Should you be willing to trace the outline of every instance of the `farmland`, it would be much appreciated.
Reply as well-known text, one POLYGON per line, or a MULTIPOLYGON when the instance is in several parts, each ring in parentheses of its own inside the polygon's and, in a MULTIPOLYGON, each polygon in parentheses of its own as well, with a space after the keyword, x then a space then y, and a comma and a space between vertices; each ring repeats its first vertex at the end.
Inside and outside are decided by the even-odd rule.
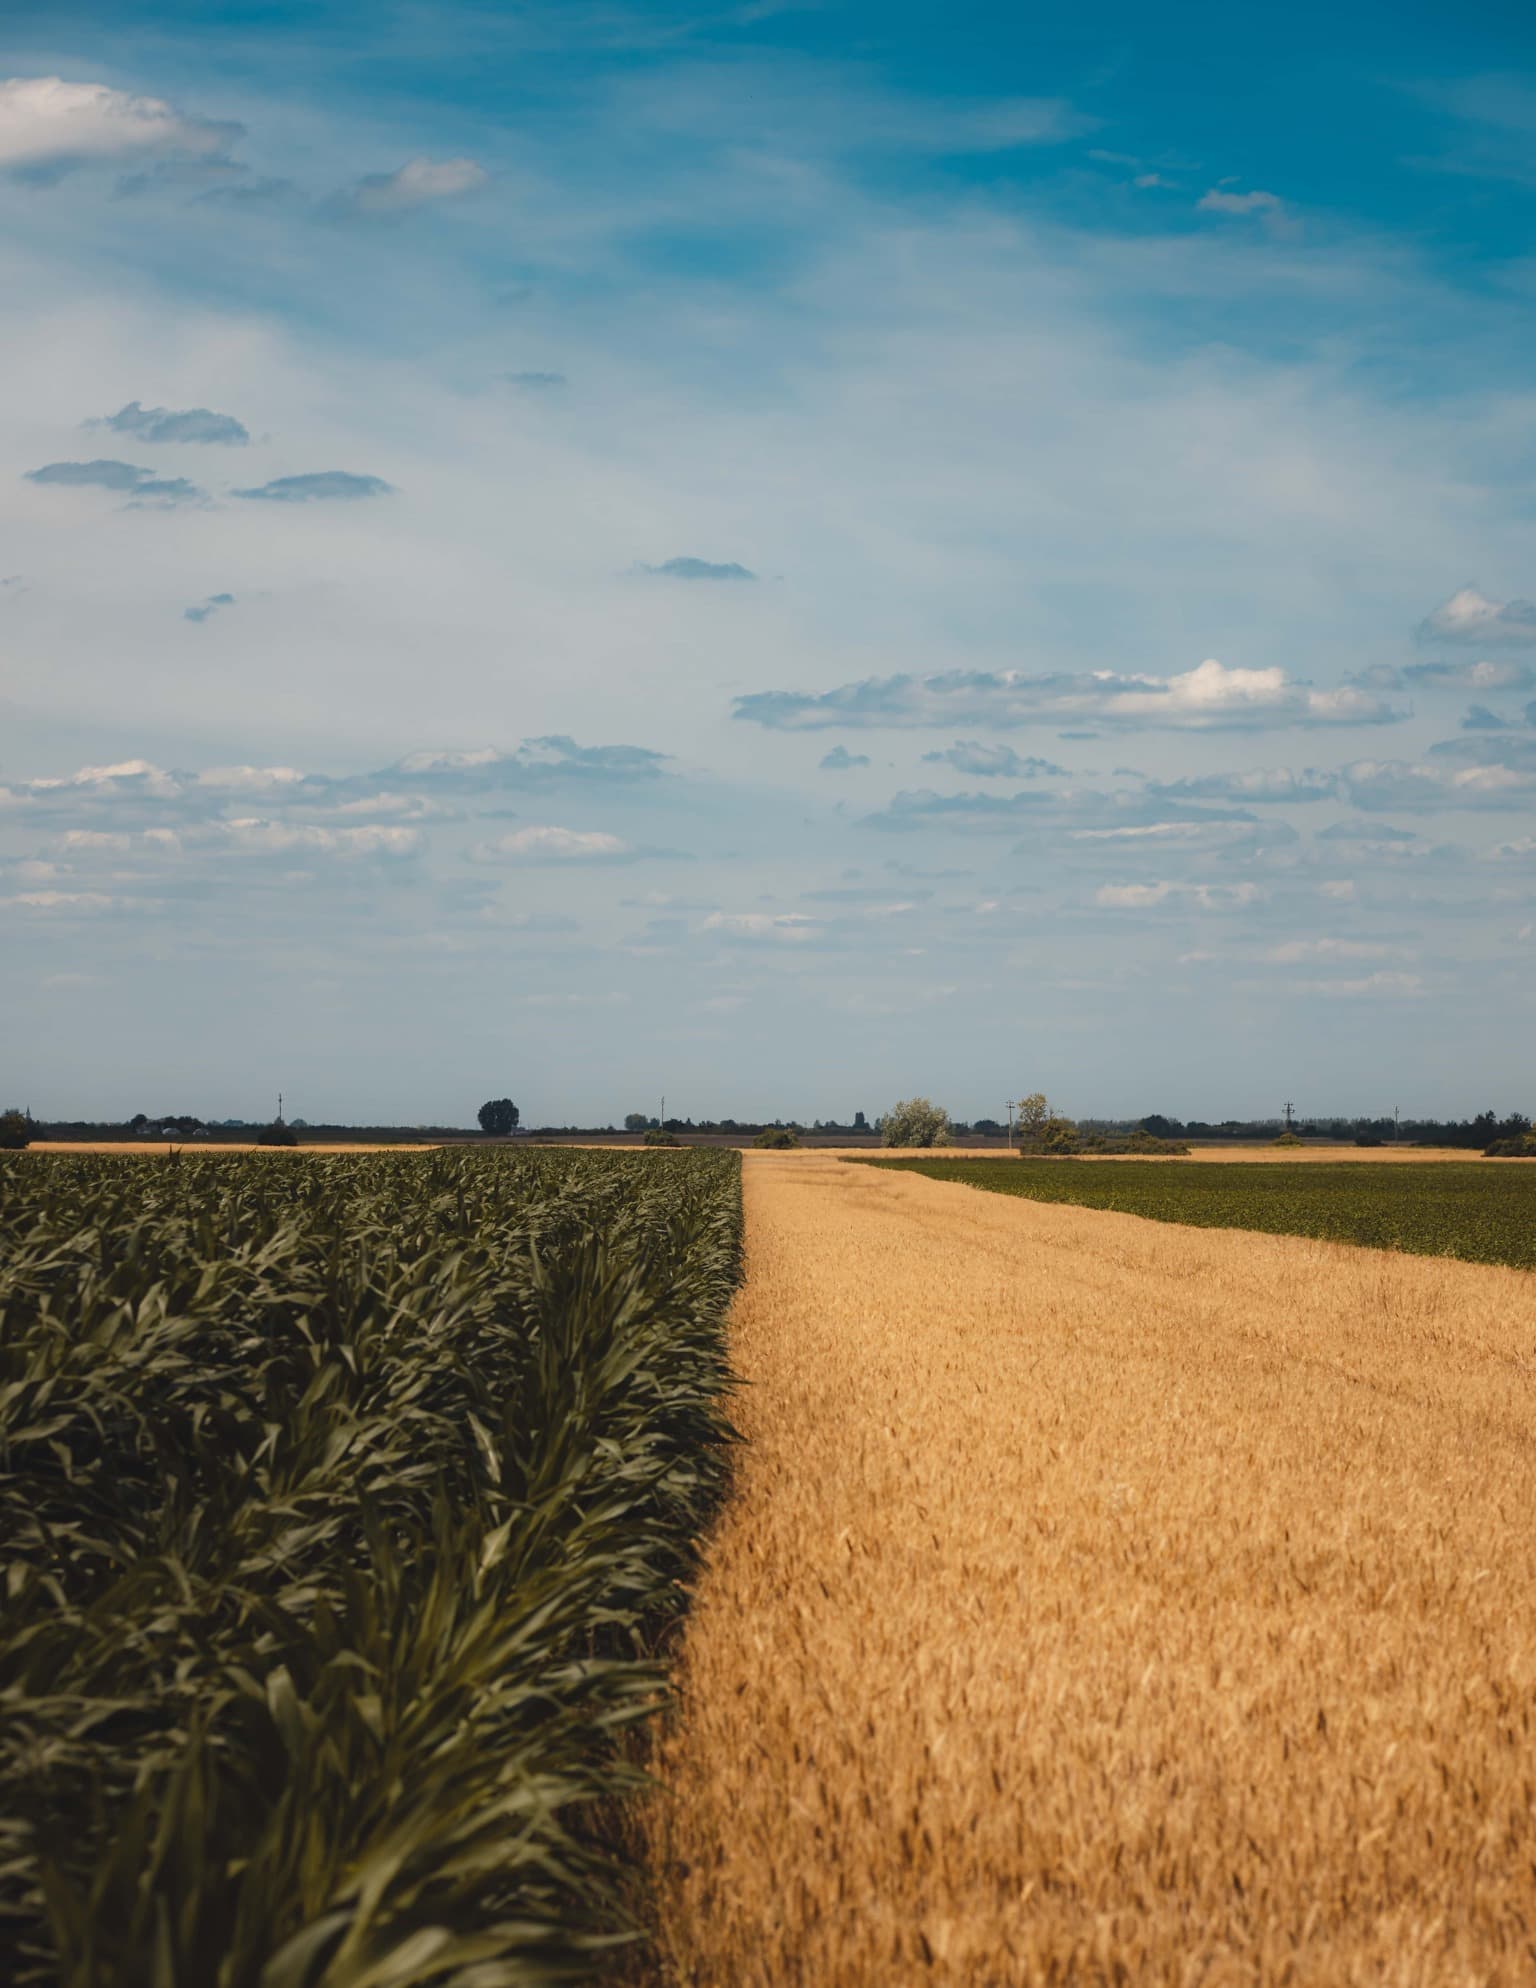
POLYGON ((927 1156, 872 1160, 868 1164, 909 1169, 926 1176, 1038 1201, 1112 1210, 1157 1221, 1298 1236, 1527 1268, 1536 1267, 1536 1167, 1514 1163, 1430 1162, 1415 1166, 1383 1166, 1370 1160, 1336 1162, 1279 1160, 1226 1167, 1172 1160, 1119 1159, 1103 1163, 1037 1159, 965 1159, 927 1156))
POLYGON ((632 1926, 627 1877, 613 1853, 620 1800, 636 1781, 636 1728, 654 1708, 696 1543, 726 1478, 724 1312, 740 1270, 739 1162, 731 1155, 442 1154, 321 1158, 201 1155, 194 1162, 15 1156, 0 1167, 0 1524, 6 1581, 0 1631, 0 1970, 8 1983, 259 1988, 409 1988, 417 1982, 523 1983, 580 1975, 632 1926))
POLYGON ((1177 1226, 958 1187, 915 1171, 788 1154, 746 1160, 748 1280, 732 1317, 743 1435, 736 1491, 714 1536, 682 1647, 679 1720, 657 1755, 666 1792, 647 1812, 669 1982, 695 1988, 885 1988, 890 1984, 1296 1988, 1527 1984, 1536 1974, 1536 1636, 1536 1293, 1527 1272, 1285 1236, 1177 1226))

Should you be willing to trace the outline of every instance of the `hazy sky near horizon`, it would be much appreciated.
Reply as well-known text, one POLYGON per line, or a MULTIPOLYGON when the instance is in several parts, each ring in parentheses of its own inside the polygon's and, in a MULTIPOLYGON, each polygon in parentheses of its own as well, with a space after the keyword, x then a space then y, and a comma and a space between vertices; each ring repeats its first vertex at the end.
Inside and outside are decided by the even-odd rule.
POLYGON ((0 25, 0 1097, 44 1116, 175 1110, 257 1117, 279 1089, 307 1119, 468 1121, 483 1097, 511 1093, 530 1122, 606 1121, 632 1109, 845 1118, 918 1090, 970 1118, 1036 1087, 1073 1113, 1449 1112, 1536 1107, 1528 1056, 1536 943, 1536 253, 1536 29, 1515 5, 1028 10, 957 4, 398 4, 393 0, 16 0, 0 25))

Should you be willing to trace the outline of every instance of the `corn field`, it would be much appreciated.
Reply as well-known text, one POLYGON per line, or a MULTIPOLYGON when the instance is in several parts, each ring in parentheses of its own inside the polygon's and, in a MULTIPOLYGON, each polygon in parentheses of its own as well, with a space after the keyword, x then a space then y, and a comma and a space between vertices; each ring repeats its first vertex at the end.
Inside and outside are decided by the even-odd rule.
POLYGON ((729 1460, 723 1315, 740 1273, 739 1161, 732 1155, 472 1154, 311 1159, 201 1156, 173 1163, 16 1156, 0 1175, 0 1978, 25 1988, 404 1988, 445 1981, 486 1988, 587 1978, 637 1935, 615 1830, 640 1774, 633 1730, 660 1702, 665 1647, 729 1460))

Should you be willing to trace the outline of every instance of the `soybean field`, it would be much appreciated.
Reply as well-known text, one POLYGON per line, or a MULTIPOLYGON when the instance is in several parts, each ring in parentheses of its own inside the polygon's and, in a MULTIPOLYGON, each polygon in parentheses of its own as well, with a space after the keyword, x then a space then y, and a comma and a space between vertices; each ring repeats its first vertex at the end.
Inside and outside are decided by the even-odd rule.
POLYGON ((18 1156, 0 1169, 0 1974, 17 1988, 372 1988, 574 1980, 607 1963, 637 1932, 617 1829, 639 1775, 636 1727, 656 1708, 698 1538, 724 1487, 730 1452, 723 1315, 740 1275, 739 1162, 734 1154, 476 1153, 307 1159, 275 1154, 159 1162, 18 1156))
POLYGON ((915 1171, 928 1177, 1046 1202, 1117 1211, 1163 1222, 1289 1235, 1523 1268, 1536 1267, 1536 1167, 1522 1162, 1438 1162, 1391 1168, 1367 1163, 1263 1163, 1226 1168, 1171 1160, 1118 1160, 1112 1165, 1070 1159, 905 1157, 859 1163, 915 1171))

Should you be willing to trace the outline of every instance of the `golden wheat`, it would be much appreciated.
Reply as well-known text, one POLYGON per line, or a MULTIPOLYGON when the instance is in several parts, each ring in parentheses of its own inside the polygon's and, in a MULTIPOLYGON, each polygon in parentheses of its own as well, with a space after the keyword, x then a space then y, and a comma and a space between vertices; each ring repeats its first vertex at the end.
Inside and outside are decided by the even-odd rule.
POLYGON ((705 1988, 899 1988, 906 1983, 1316 1984, 1524 1984, 1536 1979, 1536 1527, 1536 1281, 1520 1273, 1035 1204, 803 1154, 747 1160, 749 1280, 734 1315, 744 1449, 735 1498, 713 1544, 681 1655, 681 1716, 657 1763, 665 1787, 646 1815, 669 1981, 705 1988))

